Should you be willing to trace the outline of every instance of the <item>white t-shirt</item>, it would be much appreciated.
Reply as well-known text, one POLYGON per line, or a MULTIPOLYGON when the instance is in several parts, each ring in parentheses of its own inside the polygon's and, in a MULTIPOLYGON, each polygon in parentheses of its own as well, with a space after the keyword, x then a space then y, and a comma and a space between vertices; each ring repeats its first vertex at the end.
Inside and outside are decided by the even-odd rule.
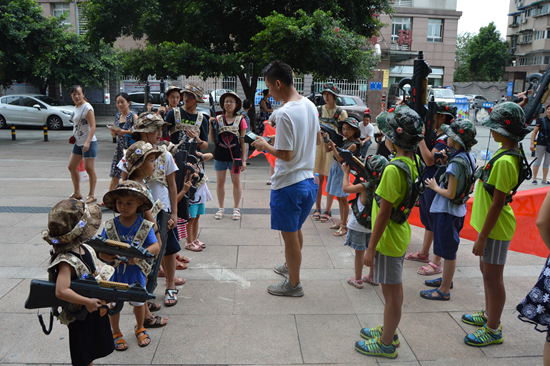
MULTIPOLYGON (((94 111, 90 103, 86 102, 80 106, 75 108, 70 120, 73 122, 73 135, 76 139, 75 144, 79 146, 83 146, 88 138, 90 130, 90 127, 86 117, 89 111, 94 111)), ((91 141, 97 141, 95 133, 91 141)))
POLYGON ((190 200, 190 205, 195 204, 204 204, 212 200, 212 197, 206 183, 204 184, 198 188, 195 194, 195 199, 191 202, 190 200))
POLYGON ((271 178, 272 186, 272 190, 277 190, 297 183, 306 179, 313 178, 313 170, 315 162, 315 152, 317 140, 317 132, 320 130, 318 116, 318 112, 314 105, 309 99, 303 97, 298 101, 286 102, 279 110, 276 116, 276 123, 277 127, 274 148, 280 150, 293 151, 293 158, 288 162, 276 158, 274 172, 271 178))
POLYGON ((372 124, 373 123, 370 123, 366 126, 364 125, 362 121, 361 121, 359 125, 360 131, 361 131, 361 135, 360 137, 362 140, 366 138, 368 136, 370 136, 372 141, 374 140, 374 128, 372 124))
MULTIPOLYGON (((171 205, 168 188, 161 183, 157 181, 152 181, 147 184, 151 191, 153 196, 154 200, 160 199, 164 206, 164 211, 171 212, 171 205)), ((179 170, 173 159, 172 155, 168 152, 166 162, 166 176, 171 174, 178 170, 179 170)), ((124 166, 124 156, 117 165, 118 168, 127 173, 127 171, 124 166)), ((158 162, 157 165, 158 168, 158 162)))
MULTIPOLYGON (((365 227, 357 222, 356 218, 351 209, 350 210, 350 215, 349 217, 347 226, 348 228, 358 232, 369 233, 371 232, 371 229, 365 227)), ((364 207, 362 204, 360 199, 358 199, 357 203, 359 212, 363 211, 364 207)))

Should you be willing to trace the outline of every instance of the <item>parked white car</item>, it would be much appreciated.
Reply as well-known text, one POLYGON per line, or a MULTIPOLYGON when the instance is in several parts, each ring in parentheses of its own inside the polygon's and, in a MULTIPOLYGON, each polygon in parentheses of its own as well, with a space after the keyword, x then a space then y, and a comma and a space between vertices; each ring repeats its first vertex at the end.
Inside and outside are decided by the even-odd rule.
POLYGON ((0 97, 0 128, 6 128, 10 125, 23 125, 42 126, 47 125, 48 129, 53 130, 58 130, 64 127, 72 127, 73 125, 70 120, 74 110, 74 106, 68 105, 47 96, 38 94, 18 94, 0 97))

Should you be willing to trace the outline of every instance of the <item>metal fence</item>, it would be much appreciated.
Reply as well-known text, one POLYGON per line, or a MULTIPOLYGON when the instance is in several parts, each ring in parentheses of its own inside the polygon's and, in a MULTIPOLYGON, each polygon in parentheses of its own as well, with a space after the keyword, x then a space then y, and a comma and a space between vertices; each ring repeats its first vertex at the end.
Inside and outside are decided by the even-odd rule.
POLYGON ((315 91, 319 92, 323 89, 323 85, 330 82, 333 83, 340 88, 342 94, 351 94, 355 95, 359 97, 364 101, 366 101, 368 81, 365 79, 358 79, 352 82, 345 79, 341 80, 332 79, 328 79, 324 81, 315 81, 315 91))

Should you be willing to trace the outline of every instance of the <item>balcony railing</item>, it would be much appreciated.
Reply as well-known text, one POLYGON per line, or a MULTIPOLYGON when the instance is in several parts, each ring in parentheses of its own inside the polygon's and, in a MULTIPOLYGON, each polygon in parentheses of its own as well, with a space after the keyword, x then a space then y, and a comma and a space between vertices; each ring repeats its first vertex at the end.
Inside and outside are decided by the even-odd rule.
POLYGON ((519 23, 511 23, 513 24, 509 24, 508 27, 510 28, 514 28, 519 27, 519 23))
POLYGON ((392 4, 390 4, 394 7, 413 7, 413 0, 394 0, 392 4))

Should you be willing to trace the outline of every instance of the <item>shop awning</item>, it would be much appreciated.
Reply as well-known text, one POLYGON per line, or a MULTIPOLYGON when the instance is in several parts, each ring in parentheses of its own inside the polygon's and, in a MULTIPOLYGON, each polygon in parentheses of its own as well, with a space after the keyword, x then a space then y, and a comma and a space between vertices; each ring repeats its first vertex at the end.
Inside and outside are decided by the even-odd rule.
POLYGON ((508 16, 512 16, 524 13, 525 12, 523 9, 522 11, 518 11, 513 13, 508 14, 508 16))
POLYGON ((382 57, 389 57, 392 63, 393 62, 401 62, 410 60, 414 59, 418 57, 418 52, 416 51, 406 51, 396 50, 386 49, 381 52, 382 57))

